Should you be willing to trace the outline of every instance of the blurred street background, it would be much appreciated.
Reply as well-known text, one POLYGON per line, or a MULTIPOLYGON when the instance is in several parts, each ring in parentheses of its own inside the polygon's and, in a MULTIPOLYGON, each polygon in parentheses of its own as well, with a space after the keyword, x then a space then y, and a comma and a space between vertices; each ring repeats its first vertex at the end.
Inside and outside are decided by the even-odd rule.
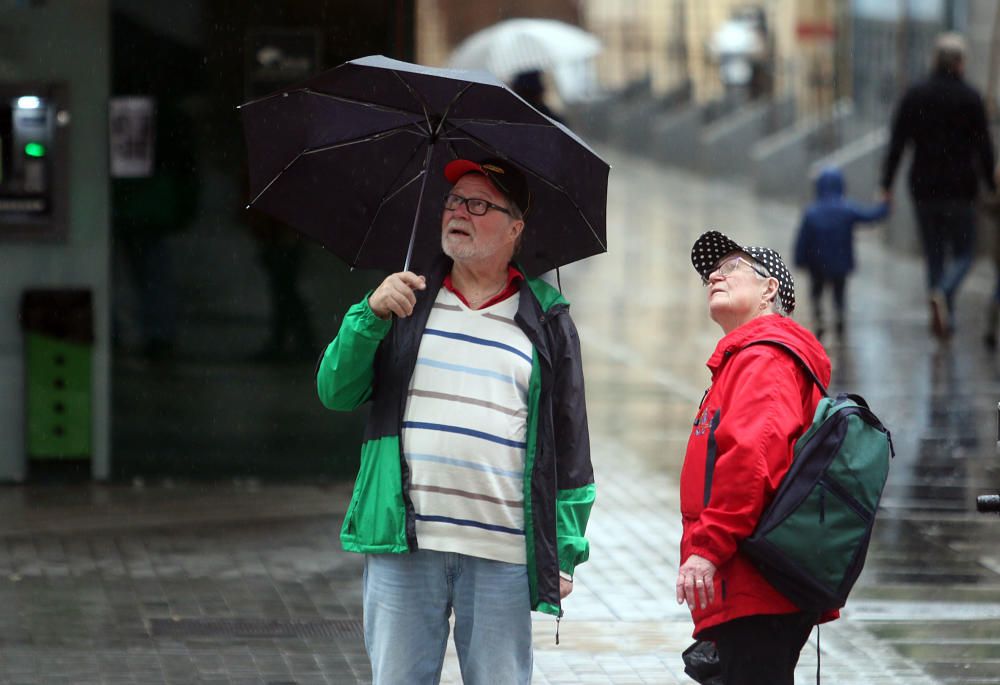
MULTIPOLYGON (((0 0, 0 515, 0 683, 364 683, 371 679, 360 631, 360 557, 341 552, 337 537, 356 469, 365 413, 333 414, 320 407, 312 381, 316 357, 335 334, 345 309, 381 280, 382 274, 350 271, 340 260, 278 223, 246 210, 246 161, 236 106, 364 54, 448 67, 465 39, 503 20, 524 17, 559 20, 588 32, 599 46, 590 56, 537 73, 538 100, 609 161, 608 252, 563 268, 559 276, 582 339, 598 496, 590 526, 592 559, 581 569, 555 644, 555 621, 535 618, 536 683, 686 683, 679 654, 690 642, 690 617, 673 599, 679 535, 677 478, 695 407, 709 381, 705 361, 721 333, 707 316, 703 289, 688 257, 694 238, 710 228, 790 256, 798 223, 819 169, 836 164, 845 174, 848 195, 867 203, 876 193, 893 108, 906 86, 927 74, 936 35, 957 31, 968 43, 966 80, 982 94, 996 139, 1000 9, 989 0, 628 0, 422 0, 243 2, 232 0, 0 0)), ((861 393, 892 431, 896 450, 866 569, 841 620, 824 627, 820 644, 825 683, 1000 683, 1000 519, 975 511, 975 497, 1000 491, 997 432, 1000 360, 984 340, 996 281, 994 209, 983 192, 975 264, 958 296, 956 334, 940 341, 929 330, 923 261, 905 180, 897 174, 891 217, 859 235, 844 336, 823 337, 833 363, 833 388, 861 393)), ((816 634, 801 656, 799 683, 816 676, 816 634)), ((797 272, 800 323, 813 327, 805 274, 797 272)), ((443 681, 461 682, 452 654, 443 681)))

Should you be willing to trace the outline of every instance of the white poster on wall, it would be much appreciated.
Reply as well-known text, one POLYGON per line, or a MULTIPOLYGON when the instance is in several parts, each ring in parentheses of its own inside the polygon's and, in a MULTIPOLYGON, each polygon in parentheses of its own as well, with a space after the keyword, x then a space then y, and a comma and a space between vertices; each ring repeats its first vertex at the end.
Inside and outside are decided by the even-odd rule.
POLYGON ((154 98, 147 96, 118 96, 110 98, 109 107, 110 170, 112 178, 141 178, 151 176, 154 168, 155 132, 155 123, 156 111, 154 98))

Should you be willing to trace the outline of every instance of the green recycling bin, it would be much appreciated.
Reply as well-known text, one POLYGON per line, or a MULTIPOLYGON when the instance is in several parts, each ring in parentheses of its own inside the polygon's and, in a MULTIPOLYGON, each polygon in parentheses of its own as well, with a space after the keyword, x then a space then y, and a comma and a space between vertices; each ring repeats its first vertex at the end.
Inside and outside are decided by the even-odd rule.
POLYGON ((93 343, 92 300, 89 290, 50 290, 26 290, 21 298, 20 319, 24 334, 26 393, 26 447, 30 460, 80 460, 90 458, 92 453, 92 356, 93 343))

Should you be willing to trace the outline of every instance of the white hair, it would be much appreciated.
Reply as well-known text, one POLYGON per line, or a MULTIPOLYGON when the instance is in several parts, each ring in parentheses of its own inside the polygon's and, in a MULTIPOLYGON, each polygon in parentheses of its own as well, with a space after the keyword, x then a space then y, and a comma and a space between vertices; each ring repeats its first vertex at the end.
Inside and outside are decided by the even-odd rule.
POLYGON ((967 45, 965 39, 961 34, 953 32, 947 32, 939 35, 935 42, 933 61, 934 69, 954 73, 958 72, 965 60, 967 45))
MULTIPOLYGON (((772 313, 783 316, 787 316, 780 292, 780 280, 779 282, 779 288, 775 291, 775 295, 772 299, 768 301, 768 306, 772 313)), ((778 279, 770 274, 770 271, 762 264, 759 261, 748 255, 749 259, 760 269, 759 273, 755 268, 753 272, 758 279, 766 280, 772 278, 778 279)))

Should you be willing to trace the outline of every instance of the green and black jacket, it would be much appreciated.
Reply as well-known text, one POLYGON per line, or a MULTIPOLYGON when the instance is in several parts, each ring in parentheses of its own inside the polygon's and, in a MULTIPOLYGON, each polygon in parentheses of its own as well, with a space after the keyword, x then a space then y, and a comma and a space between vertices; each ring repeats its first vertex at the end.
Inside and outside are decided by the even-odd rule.
MULTIPOLYGON (((526 548, 532 609, 560 616, 559 570, 573 574, 576 566, 589 559, 589 546, 584 534, 595 496, 579 340, 563 295, 540 279, 527 279, 521 282, 519 307, 515 320, 535 347, 528 397, 527 442, 524 485, 526 548)), ((416 308, 410 317, 388 321, 378 319, 369 308, 367 296, 347 311, 338 334, 323 354, 316 373, 319 399, 331 410, 353 410, 369 400, 373 403, 365 431, 359 472, 341 533, 342 544, 347 551, 366 553, 407 553, 418 549, 412 503, 409 494, 409 470, 403 455, 400 435, 407 394, 425 324, 451 261, 442 257, 426 272, 427 290, 417 293, 416 308)))

